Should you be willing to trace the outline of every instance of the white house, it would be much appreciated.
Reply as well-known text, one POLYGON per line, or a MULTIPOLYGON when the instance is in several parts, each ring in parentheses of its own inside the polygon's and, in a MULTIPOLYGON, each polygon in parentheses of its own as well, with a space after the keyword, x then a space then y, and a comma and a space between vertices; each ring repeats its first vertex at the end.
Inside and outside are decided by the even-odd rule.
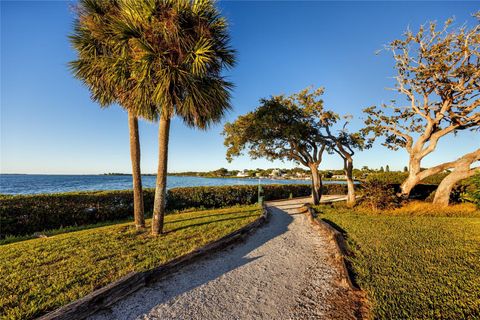
POLYGON ((239 177, 248 177, 249 175, 247 171, 248 170, 245 170, 238 172, 236 176, 239 177))

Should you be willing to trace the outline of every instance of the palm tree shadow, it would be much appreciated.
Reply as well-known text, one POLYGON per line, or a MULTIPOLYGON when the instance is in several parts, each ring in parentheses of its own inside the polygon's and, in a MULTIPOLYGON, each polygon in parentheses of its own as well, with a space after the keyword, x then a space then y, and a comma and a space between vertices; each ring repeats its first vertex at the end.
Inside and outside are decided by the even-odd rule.
POLYGON ((92 317, 96 319, 106 319, 119 318, 115 309, 121 310, 121 319, 136 319, 149 312, 156 306, 167 302, 182 294, 194 289, 220 277, 231 271, 248 264, 263 257, 262 255, 255 256, 254 250, 260 247, 269 241, 285 233, 293 219, 286 211, 272 207, 269 210, 269 219, 266 224, 249 235, 243 242, 235 244, 212 254, 207 257, 199 259, 147 287, 143 288, 115 304, 109 308, 101 311, 92 317))
POLYGON ((169 230, 165 233, 167 234, 194 227, 196 227, 211 224, 225 221, 229 221, 243 219, 244 219, 250 216, 246 215, 243 214, 238 217, 233 217, 208 221, 195 223, 186 225, 169 230))
MULTIPOLYGON (((168 233, 187 228, 193 226, 203 225, 205 224, 214 223, 219 221, 223 221, 246 218, 247 214, 248 214, 259 210, 256 208, 251 210, 243 211, 237 215, 242 215, 243 216, 236 218, 231 218, 219 219, 208 222, 200 222, 196 224, 185 225, 185 226, 169 230, 166 232, 168 233)), ((221 213, 217 214, 214 214, 202 215, 195 217, 185 219, 171 220, 167 222, 165 222, 165 225, 175 224, 176 223, 189 221, 198 220, 220 216, 225 216, 225 213, 221 213)))

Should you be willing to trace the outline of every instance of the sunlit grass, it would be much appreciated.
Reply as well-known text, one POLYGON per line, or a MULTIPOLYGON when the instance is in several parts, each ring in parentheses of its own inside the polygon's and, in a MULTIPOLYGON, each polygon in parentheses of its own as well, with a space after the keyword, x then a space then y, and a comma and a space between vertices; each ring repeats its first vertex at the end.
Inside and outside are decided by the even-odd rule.
POLYGON ((428 216, 462 217, 480 217, 480 211, 474 204, 470 203, 464 203, 452 205, 445 207, 422 201, 413 201, 403 206, 389 211, 386 214, 397 215, 428 216))
MULTIPOLYGON (((348 258, 351 263, 356 280, 362 289, 366 290, 372 303, 373 315, 375 319, 480 319, 480 219, 476 213, 469 217, 424 216, 419 212, 414 216, 413 208, 419 209, 432 208, 424 205, 414 204, 403 209, 409 215, 366 214, 348 208, 320 206, 315 208, 320 212, 319 218, 328 222, 345 232, 349 247, 353 255, 348 258)), ((453 211, 442 213, 448 215, 453 211)))
POLYGON ((166 215, 166 234, 155 238, 149 234, 150 220, 147 220, 147 229, 143 232, 137 232, 130 222, 56 235, 51 237, 28 240, 0 246, 0 318, 15 319, 29 319, 68 303, 122 277, 130 272, 147 270, 180 256, 221 237, 255 220, 261 214, 258 206, 240 207, 166 215))

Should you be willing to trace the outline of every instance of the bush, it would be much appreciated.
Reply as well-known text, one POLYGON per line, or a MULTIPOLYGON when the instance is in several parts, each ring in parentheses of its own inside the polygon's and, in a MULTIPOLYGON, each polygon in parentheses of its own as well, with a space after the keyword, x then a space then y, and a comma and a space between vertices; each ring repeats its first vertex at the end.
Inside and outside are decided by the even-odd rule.
MULTIPOLYGON (((462 202, 466 199, 465 198, 467 187, 467 185, 461 184, 454 186, 450 194, 449 201, 450 204, 457 204, 462 202)), ((430 193, 427 198, 423 199, 427 202, 433 202, 436 193, 436 189, 431 192, 430 193)))
POLYGON ((475 204, 480 208, 480 174, 476 174, 476 175, 472 177, 465 182, 466 188, 465 187, 465 192, 462 196, 462 200, 465 200, 471 202, 475 204))
MULTIPOLYGON (((48 230, 71 226, 78 226, 99 223, 107 221, 123 220, 131 218, 133 214, 133 195, 131 191, 99 191, 91 192, 34 195, 0 196, 0 238, 10 235, 26 235, 48 230)), ((258 189, 256 185, 242 186, 196 187, 169 189, 167 196, 167 212, 182 210, 189 208, 217 208, 241 204, 252 204, 257 202, 258 189)), ((309 196, 311 192, 310 185, 267 185, 263 186, 265 200, 272 200, 288 198, 291 193, 293 197, 309 196)), ((328 194, 346 194, 346 185, 328 184, 323 187, 323 193, 328 194)), ((144 189, 144 200, 145 212, 152 212, 154 196, 154 189, 144 189)))
MULTIPOLYGON (((381 172, 379 173, 370 173, 366 179, 367 181, 372 179, 376 180, 381 181, 388 184, 401 184, 408 176, 408 172, 381 172)), ((437 185, 445 178, 448 173, 439 173, 426 178, 422 181, 422 184, 432 184, 437 185)))
POLYGON ((362 207, 366 207, 374 211, 394 208, 399 206, 401 200, 396 195, 395 187, 390 184, 386 184, 384 181, 371 178, 364 183, 361 188, 362 197, 360 199, 359 203, 362 207))
MULTIPOLYGON (((258 198, 258 186, 254 185, 244 185, 242 186, 188 187, 171 189, 168 193, 167 204, 167 210, 181 210, 187 208, 215 208, 240 204, 252 204, 257 202, 258 198)), ((264 201, 288 198, 291 192, 293 197, 301 197, 310 195, 311 189, 309 185, 262 185, 264 196, 264 201)), ((331 190, 324 188, 324 192, 331 192, 334 188, 331 190)))

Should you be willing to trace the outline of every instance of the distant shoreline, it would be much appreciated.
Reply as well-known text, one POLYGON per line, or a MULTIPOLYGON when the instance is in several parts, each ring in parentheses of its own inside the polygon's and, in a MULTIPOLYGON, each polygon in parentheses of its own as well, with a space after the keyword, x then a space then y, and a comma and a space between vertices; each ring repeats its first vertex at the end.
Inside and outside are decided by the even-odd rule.
MULTIPOLYGON (((250 177, 228 176, 207 176, 186 174, 168 173, 167 176, 187 177, 200 178, 223 179, 236 179, 259 180, 298 180, 309 181, 312 179, 309 177, 288 178, 278 177, 250 177)), ((128 173, 114 173, 92 174, 64 174, 36 173, 0 173, 0 176, 132 176, 128 173)), ((331 181, 344 182, 347 180, 342 180, 322 177, 322 181, 331 181)), ((156 174, 147 173, 149 174, 142 174, 142 176, 156 176, 156 174)), ((353 181, 359 181, 361 180, 355 179, 353 181)))

